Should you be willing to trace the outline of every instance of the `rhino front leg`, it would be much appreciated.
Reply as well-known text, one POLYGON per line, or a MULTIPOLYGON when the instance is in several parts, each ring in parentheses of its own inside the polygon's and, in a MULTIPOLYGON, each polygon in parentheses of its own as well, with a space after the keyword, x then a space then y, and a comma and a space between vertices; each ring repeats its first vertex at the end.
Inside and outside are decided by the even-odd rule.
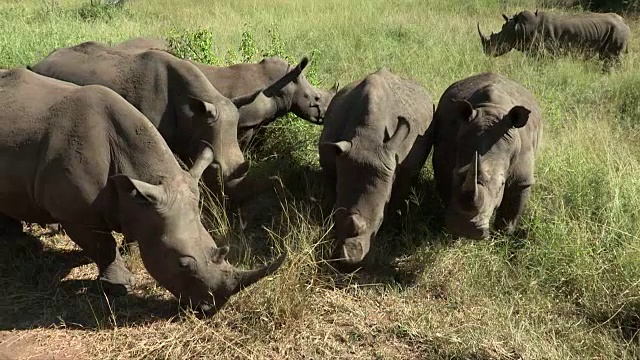
POLYGON ((499 231, 504 231, 509 234, 513 233, 519 220, 523 213, 531 192, 531 188, 530 184, 525 186, 514 186, 505 189, 502 202, 496 213, 495 229, 499 231))
POLYGON ((99 276, 98 278, 106 292, 113 295, 126 295, 127 293, 135 283, 135 277, 126 267, 117 248, 116 242, 110 231, 105 231, 89 228, 71 223, 62 223, 63 227, 71 239, 82 248, 86 256, 97 264, 99 271, 99 276))

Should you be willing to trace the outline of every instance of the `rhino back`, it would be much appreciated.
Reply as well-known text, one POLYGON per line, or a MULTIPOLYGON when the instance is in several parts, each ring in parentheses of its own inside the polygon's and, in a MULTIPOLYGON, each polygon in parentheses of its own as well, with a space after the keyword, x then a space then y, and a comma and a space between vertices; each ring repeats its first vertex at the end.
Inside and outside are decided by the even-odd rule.
POLYGON ((2 80, 2 86, 10 95, 0 101, 2 130, 0 134, 0 162, 2 169, 0 177, 0 212, 29 221, 40 222, 63 221, 78 221, 104 226, 105 214, 100 211, 100 201, 96 201, 109 176, 118 173, 123 173, 141 180, 151 180, 160 174, 175 171, 177 164, 156 130, 141 113, 110 89, 100 86, 80 87, 46 78, 32 73, 17 71, 10 75, 16 78, 11 81, 2 80))
POLYGON ((192 62, 206 77, 221 94, 226 97, 231 99, 252 94, 267 87, 279 79, 287 72, 288 64, 283 60, 279 61, 272 58, 267 58, 258 63, 242 63, 224 67, 214 66, 192 62))
POLYGON ((589 44, 597 51, 599 45, 603 45, 609 42, 619 42, 626 43, 630 32, 629 27, 619 15, 611 13, 602 14, 598 13, 592 13, 561 15, 546 13, 541 13, 541 30, 552 39, 564 44, 573 43, 577 46, 580 44, 589 44))
POLYGON ((320 142, 335 142, 343 140, 351 140, 357 137, 369 138, 368 142, 383 143, 385 139, 385 134, 393 134, 398 124, 398 117, 403 117, 408 121, 410 128, 409 135, 398 150, 398 154, 401 160, 405 159, 413 147, 418 136, 424 135, 432 120, 433 114, 433 106, 430 97, 424 88, 414 82, 403 79, 385 69, 382 69, 368 76, 364 79, 350 84, 337 93, 329 106, 325 119, 320 142))
POLYGON ((320 141, 333 141, 346 140, 355 136, 358 128, 365 128, 378 134, 377 138, 381 143, 384 139, 384 133, 385 129, 392 134, 397 126, 397 117, 401 116, 407 119, 410 125, 410 131, 413 137, 424 134, 430 123, 433 109, 430 97, 424 88, 417 84, 399 77, 383 69, 349 85, 342 89, 335 95, 328 108, 320 141))
POLYGON ((524 106, 532 112, 526 125, 517 131, 521 138, 521 143, 524 148, 536 149, 542 132, 542 122, 541 111, 531 92, 518 83, 498 74, 488 73, 482 73, 456 82, 446 89, 441 98, 434 116, 435 140, 440 146, 449 146, 454 154, 457 147, 456 141, 450 141, 457 138, 458 130, 465 120, 458 117, 454 100, 467 100, 474 106, 484 102, 496 102, 496 100, 487 97, 486 93, 483 89, 492 88, 497 89, 509 99, 500 100, 504 104, 497 104, 509 108, 516 105, 524 106))

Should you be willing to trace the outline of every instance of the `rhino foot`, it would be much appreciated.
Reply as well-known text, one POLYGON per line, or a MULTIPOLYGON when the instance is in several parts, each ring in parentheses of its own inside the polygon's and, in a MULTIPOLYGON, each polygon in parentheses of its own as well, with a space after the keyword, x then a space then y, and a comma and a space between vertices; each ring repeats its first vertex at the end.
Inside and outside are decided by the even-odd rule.
POLYGON ((115 262, 99 275, 98 279, 102 289, 106 294, 114 296, 125 296, 131 291, 136 282, 135 277, 124 265, 122 262, 115 262))

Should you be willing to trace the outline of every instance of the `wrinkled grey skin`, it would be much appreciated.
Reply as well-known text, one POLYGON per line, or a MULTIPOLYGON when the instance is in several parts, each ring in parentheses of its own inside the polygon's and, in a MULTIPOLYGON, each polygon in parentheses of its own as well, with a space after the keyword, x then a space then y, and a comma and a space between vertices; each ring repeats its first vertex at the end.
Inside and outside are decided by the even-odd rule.
POLYGON ((259 128, 269 124, 290 112, 301 118, 316 124, 321 124, 328 106, 337 89, 327 90, 317 89, 309 83, 302 72, 308 63, 308 59, 304 57, 297 66, 293 67, 285 60, 277 57, 269 57, 257 63, 245 63, 224 67, 217 67, 193 62, 221 94, 231 99, 237 99, 233 101, 239 108, 240 114, 238 134, 240 142, 243 146, 249 143, 259 128), (261 106, 245 107, 242 99, 248 98, 252 99, 257 95, 255 102, 261 106))
POLYGON ((127 239, 139 242, 141 256, 147 270, 163 286, 182 301, 193 305, 208 313, 215 312, 236 292, 276 270, 284 257, 261 269, 249 271, 239 271, 224 259, 229 247, 218 247, 200 222, 198 180, 214 157, 208 145, 200 152, 189 172, 183 170, 158 132, 140 112, 112 90, 102 86, 80 86, 39 75, 24 69, 0 70, 0 88, 4 91, 0 101, 0 214, 29 222, 46 223, 60 222, 70 237, 98 267, 100 279, 108 290, 123 292, 136 281, 121 258, 111 231, 122 232, 127 239))
POLYGON ((395 208, 406 196, 411 185, 417 177, 429 154, 431 142, 426 132, 433 118, 433 104, 427 92, 416 83, 402 79, 385 69, 381 69, 362 80, 352 83, 339 91, 329 106, 319 144, 320 163, 330 186, 335 189, 335 227, 337 243, 336 257, 342 264, 351 266, 360 264, 369 251, 371 243, 382 224, 386 208, 395 208))
POLYGON ((204 182, 215 193, 220 194, 224 183, 224 191, 232 197, 235 189, 244 179, 249 167, 242 153, 237 140, 238 111, 232 102, 219 93, 196 67, 163 51, 151 50, 126 52, 115 50, 104 44, 95 42, 86 42, 72 47, 55 50, 46 58, 31 68, 35 73, 81 85, 97 84, 111 88, 137 108, 150 120, 181 160, 188 164, 192 163, 198 153, 201 141, 207 141, 214 149, 214 160, 204 173, 204 182), (223 184, 219 182, 221 172, 223 184))
POLYGON ((505 21, 500 32, 487 37, 483 35, 478 22, 478 30, 485 54, 495 56, 500 56, 515 48, 520 51, 532 51, 545 50, 553 54, 564 52, 582 53, 590 57, 598 53, 600 58, 606 62, 619 62, 619 57, 622 51, 627 49, 630 33, 630 29, 622 17, 613 13, 592 13, 564 15, 553 14, 541 11, 533 12, 526 10, 509 17, 502 15, 505 21))
POLYGON ((447 206, 445 218, 447 228, 453 234, 475 239, 486 238, 489 234, 491 216, 496 212, 495 229, 513 232, 523 212, 534 181, 534 166, 535 154, 542 136, 542 120, 540 110, 532 94, 521 85, 500 75, 489 73, 483 73, 459 81, 451 85, 442 96, 435 114, 432 129, 434 136, 433 166, 436 183, 440 196, 447 206))
POLYGON ((167 42, 163 39, 151 38, 137 37, 139 38, 133 38, 113 46, 111 48, 119 51, 134 52, 143 52, 147 50, 159 50, 166 51, 168 50, 168 46, 167 42))

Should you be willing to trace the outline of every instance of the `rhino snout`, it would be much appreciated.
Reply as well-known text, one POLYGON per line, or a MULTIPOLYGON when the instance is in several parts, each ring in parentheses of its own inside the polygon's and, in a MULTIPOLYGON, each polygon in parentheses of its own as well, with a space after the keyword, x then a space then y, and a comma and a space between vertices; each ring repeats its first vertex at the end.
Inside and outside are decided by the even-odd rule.
POLYGON ((210 187, 217 187, 224 186, 225 189, 232 189, 238 186, 245 178, 249 170, 250 166, 248 161, 244 161, 233 170, 226 168, 216 161, 210 165, 205 173, 206 184, 210 187), (220 180, 220 179, 222 179, 222 184, 220 180))
POLYGON ((484 239, 488 237, 490 232, 488 224, 484 224, 476 222, 472 220, 456 218, 455 216, 446 216, 446 226, 449 232, 456 236, 464 237, 472 239, 479 240, 484 239))
POLYGON ((369 242, 362 238, 357 237, 355 238, 346 239, 342 247, 341 247, 338 260, 346 264, 355 265, 361 263, 369 250, 369 242))

